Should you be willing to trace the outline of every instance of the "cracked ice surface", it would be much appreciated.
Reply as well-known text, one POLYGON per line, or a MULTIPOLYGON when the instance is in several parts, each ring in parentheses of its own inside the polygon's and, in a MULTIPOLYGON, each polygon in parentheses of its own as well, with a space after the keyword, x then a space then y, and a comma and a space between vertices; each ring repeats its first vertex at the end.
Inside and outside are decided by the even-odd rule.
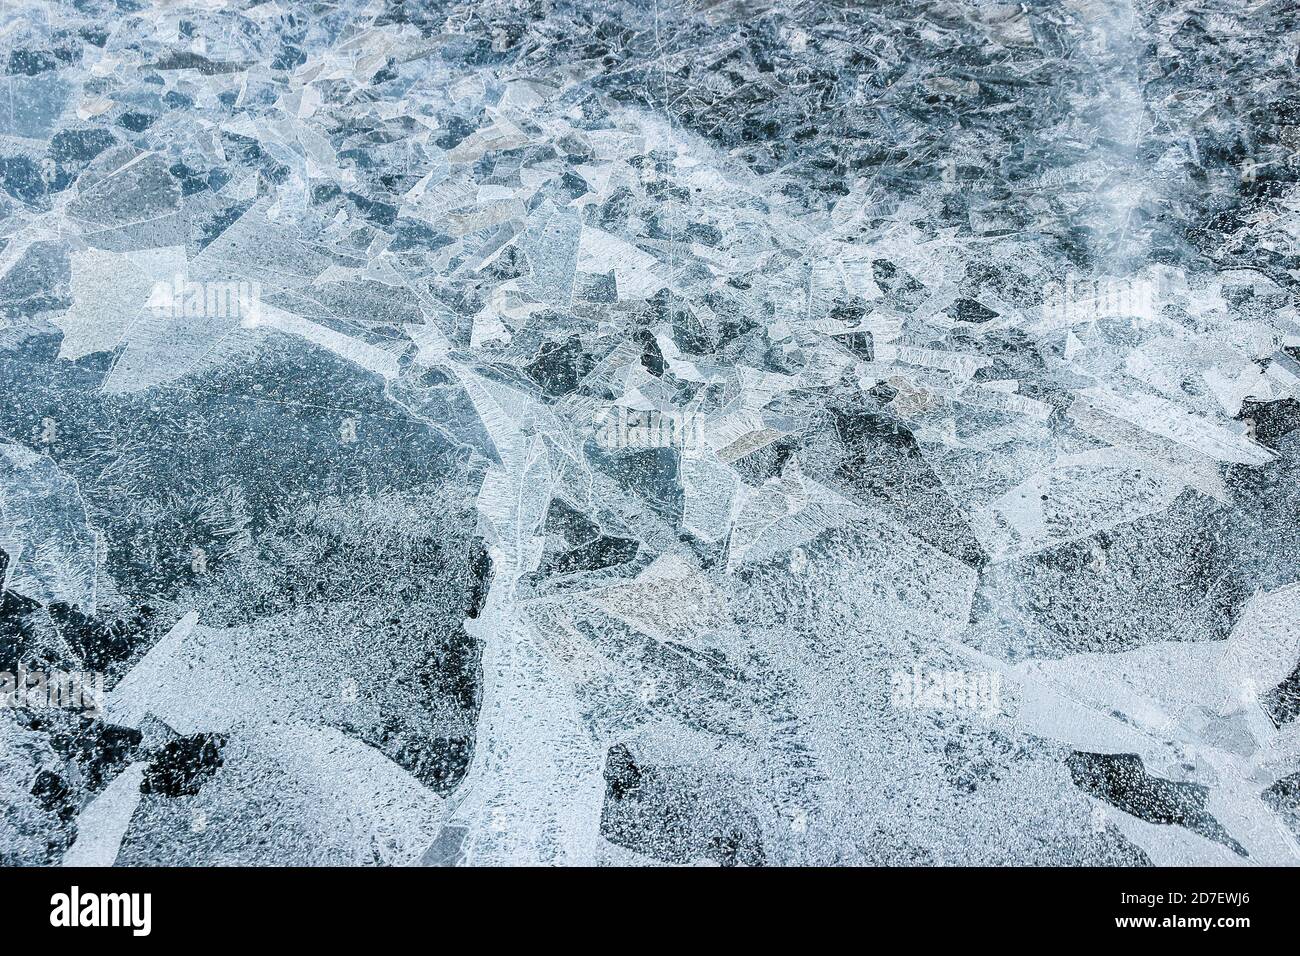
POLYGON ((0 39, 0 767, 0 860, 8 864, 1282 864, 1300 862, 1300 185, 1297 13, 1282 2, 991 3, 553 2, 9 2, 0 39), (93 709, 33 691, 35 674, 104 674, 106 693, 93 709))

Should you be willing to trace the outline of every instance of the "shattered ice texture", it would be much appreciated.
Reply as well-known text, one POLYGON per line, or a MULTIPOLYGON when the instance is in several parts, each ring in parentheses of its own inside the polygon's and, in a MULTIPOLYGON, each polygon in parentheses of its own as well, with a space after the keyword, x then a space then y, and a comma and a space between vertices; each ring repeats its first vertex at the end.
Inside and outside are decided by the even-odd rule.
POLYGON ((0 709, 0 860, 7 864, 1278 864, 1300 860, 1300 112, 1295 5, 1262 0, 1001 4, 956 0, 811 5, 769 0, 378 0, 368 3, 7 0, 0 54, 0 672, 101 672, 107 696, 98 710, 3 699, 0 709))

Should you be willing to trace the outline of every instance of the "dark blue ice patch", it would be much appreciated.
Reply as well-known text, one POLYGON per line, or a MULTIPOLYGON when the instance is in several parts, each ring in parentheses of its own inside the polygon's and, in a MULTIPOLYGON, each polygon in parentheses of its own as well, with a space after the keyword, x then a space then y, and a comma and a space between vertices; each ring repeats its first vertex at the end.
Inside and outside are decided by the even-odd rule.
POLYGON ((140 787, 141 794, 154 794, 173 798, 197 795, 207 781, 224 763, 222 752, 228 739, 226 735, 202 733, 180 738, 163 745, 154 755, 144 774, 140 787))

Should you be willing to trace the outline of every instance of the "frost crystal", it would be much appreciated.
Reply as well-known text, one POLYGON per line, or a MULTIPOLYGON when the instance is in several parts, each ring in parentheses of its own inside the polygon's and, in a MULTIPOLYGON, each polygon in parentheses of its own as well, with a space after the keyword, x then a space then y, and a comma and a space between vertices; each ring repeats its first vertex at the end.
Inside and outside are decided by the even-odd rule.
POLYGON ((1276 864, 1300 862, 1300 246, 1300 154, 1294 8, 1245 0, 992 4, 963 0, 837 4, 513 0, 343 3, 8 0, 0 43, 0 862, 11 864, 1276 864), (51 674, 101 675, 105 698, 90 711, 49 690, 51 674))

